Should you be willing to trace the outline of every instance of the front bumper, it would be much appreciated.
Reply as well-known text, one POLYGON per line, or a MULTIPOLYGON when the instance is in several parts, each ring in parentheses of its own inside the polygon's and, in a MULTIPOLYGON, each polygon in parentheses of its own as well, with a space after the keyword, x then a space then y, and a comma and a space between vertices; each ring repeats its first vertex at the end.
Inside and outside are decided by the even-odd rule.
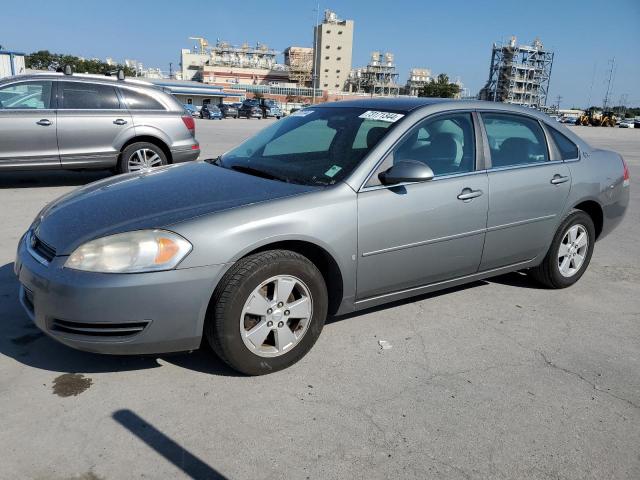
POLYGON ((38 261, 28 252, 24 239, 20 241, 14 270, 20 281, 20 300, 27 314, 41 330, 56 340, 77 349, 106 354, 149 354, 193 350, 200 346, 206 310, 215 286, 226 269, 225 264, 140 274, 103 274, 78 271, 62 268, 67 257, 55 257, 48 265, 38 261))

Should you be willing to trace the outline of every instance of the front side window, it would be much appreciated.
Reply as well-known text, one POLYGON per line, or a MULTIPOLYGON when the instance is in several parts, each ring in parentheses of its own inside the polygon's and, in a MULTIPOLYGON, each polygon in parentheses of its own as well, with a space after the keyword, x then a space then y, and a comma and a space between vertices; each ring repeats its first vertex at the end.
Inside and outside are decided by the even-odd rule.
POLYGON ((475 143, 472 117, 470 113, 462 113, 441 116, 423 121, 416 126, 400 143, 394 150, 393 155, 394 164, 402 160, 416 160, 424 163, 432 169, 435 176, 439 176, 471 172, 475 169, 475 143))
POLYGON ((9 85, 4 87, 0 87, 0 109, 46 109, 50 108, 51 91, 51 81, 36 81, 34 82, 27 82, 9 85))
POLYGON ((120 105, 116 90, 113 86, 107 85, 95 84, 76 82, 59 82, 59 88, 62 93, 62 109, 90 109, 94 110, 115 109, 119 109, 120 105))
POLYGON ((311 107, 293 114, 265 129, 236 148, 220 157, 216 162, 222 167, 282 181, 307 185, 320 186, 331 185, 345 178, 356 168, 367 153, 405 116, 397 112, 373 112, 362 108, 344 107, 333 108, 311 107))
POLYGON ((545 162, 549 160, 547 146, 542 128, 536 120, 522 116, 497 113, 482 113, 481 115, 486 131, 491 154, 491 163, 494 168, 532 164, 545 162))
POLYGON ((121 89, 122 94, 129 109, 148 110, 164 110, 163 106, 159 102, 152 98, 148 95, 132 90, 126 89, 121 89))
POLYGON ((562 160, 569 160, 578 158, 579 154, 578 151, 578 147, 570 140, 565 136, 553 128, 549 126, 548 130, 559 151, 562 160))

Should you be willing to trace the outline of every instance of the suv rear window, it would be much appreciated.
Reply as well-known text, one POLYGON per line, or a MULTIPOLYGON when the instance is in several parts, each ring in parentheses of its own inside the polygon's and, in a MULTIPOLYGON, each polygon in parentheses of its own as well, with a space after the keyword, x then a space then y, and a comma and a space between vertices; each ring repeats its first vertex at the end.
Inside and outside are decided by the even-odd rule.
POLYGON ((59 88, 62 94, 62 109, 94 109, 98 110, 111 109, 120 109, 120 103, 114 87, 107 85, 73 82, 59 82, 59 88))
POLYGON ((147 95, 133 90, 125 89, 120 89, 125 99, 125 101, 129 109, 148 110, 164 110, 163 106, 159 102, 147 95))

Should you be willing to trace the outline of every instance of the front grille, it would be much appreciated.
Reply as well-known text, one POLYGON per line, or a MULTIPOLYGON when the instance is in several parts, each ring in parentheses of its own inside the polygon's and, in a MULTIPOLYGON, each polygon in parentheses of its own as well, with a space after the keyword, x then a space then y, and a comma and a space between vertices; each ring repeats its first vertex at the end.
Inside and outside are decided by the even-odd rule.
POLYGON ((103 323, 80 323, 57 319, 53 319, 51 323, 51 331, 85 336, 102 337, 126 337, 135 335, 143 331, 150 322, 103 323))
POLYGON ((33 232, 31 235, 31 249, 40 256, 49 262, 57 255, 55 249, 39 239, 33 232))
POLYGON ((34 295, 32 291, 27 288, 23 286, 23 294, 24 302, 28 309, 32 312, 34 311, 34 295))

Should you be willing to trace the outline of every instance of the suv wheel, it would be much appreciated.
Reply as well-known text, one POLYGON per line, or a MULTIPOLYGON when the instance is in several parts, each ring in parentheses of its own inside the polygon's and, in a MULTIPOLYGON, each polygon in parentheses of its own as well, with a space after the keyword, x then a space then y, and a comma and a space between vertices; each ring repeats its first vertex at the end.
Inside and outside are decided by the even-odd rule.
POLYGON ((148 170, 152 168, 167 165, 167 157, 161 148, 154 144, 146 142, 138 142, 130 145, 123 150, 118 166, 119 173, 128 173, 148 170))
POLYGON ((272 250, 251 255, 237 262, 224 276, 214 294, 213 301, 205 327, 206 339, 216 354, 232 368, 249 375, 260 375, 281 370, 297 362, 310 350, 321 333, 326 317, 328 300, 326 286, 321 273, 307 258, 295 252, 284 250, 272 250))
POLYGON ((565 288, 577 282, 585 272, 590 262, 595 241, 595 230, 593 222, 590 216, 581 210, 575 210, 567 216, 558 229, 548 252, 541 264, 530 271, 533 277, 542 284, 550 288, 565 288))

